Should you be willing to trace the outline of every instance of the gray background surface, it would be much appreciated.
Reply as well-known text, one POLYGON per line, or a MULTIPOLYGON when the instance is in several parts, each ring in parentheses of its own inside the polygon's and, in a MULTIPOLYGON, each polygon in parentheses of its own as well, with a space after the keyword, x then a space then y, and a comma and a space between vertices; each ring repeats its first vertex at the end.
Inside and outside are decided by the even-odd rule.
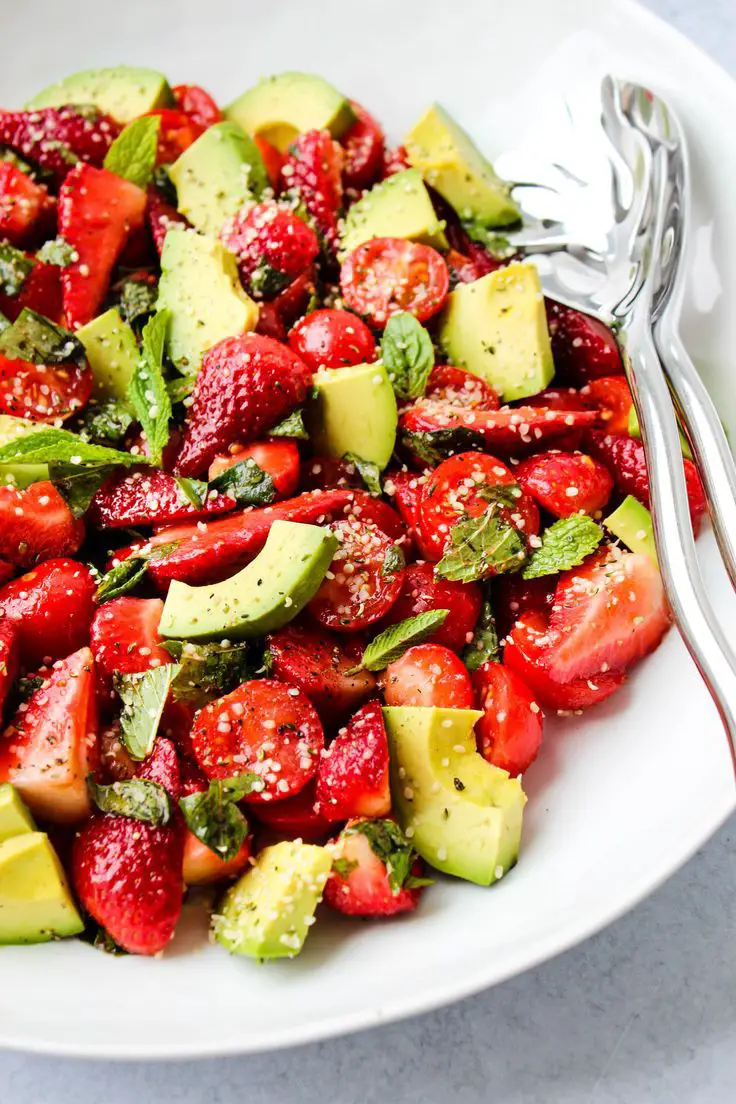
MULTIPOLYGON (((673 879, 636 910, 593 939, 537 969, 477 997, 431 1015, 327 1043, 262 1056, 189 1064, 129 1065, 71 1062, 12 1054, 0 1054, 0 1101, 4 1104, 162 1104, 172 1101, 190 1104, 400 1104, 661 1104, 731 1104, 736 1098, 736 876, 734 826, 732 821, 673 879)), ((647 0, 648 6, 683 30, 736 76, 736 2, 732 0, 647 0)))

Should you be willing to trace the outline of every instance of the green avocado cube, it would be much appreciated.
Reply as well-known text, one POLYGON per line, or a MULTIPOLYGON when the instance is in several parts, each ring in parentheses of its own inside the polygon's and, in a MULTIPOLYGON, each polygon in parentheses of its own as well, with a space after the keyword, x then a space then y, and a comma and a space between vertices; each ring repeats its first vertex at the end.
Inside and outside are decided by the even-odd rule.
POLYGON ((396 399, 386 368, 380 362, 345 367, 337 370, 326 369, 318 371, 313 380, 314 394, 307 407, 306 414, 311 439, 317 453, 339 458, 350 452, 364 460, 377 464, 382 470, 389 462, 394 450, 398 419, 396 399))
POLYGON ((372 238, 391 237, 417 241, 441 250, 448 249, 448 242, 444 232, 444 224, 438 219, 420 172, 416 169, 408 169, 391 176, 376 185, 351 206, 346 216, 340 243, 341 258, 372 238))
POLYGON ((658 564, 652 517, 648 509, 634 497, 629 494, 616 509, 602 523, 613 535, 619 539, 633 552, 646 555, 658 564))
POLYGON ((31 814, 15 789, 10 783, 0 784, 0 843, 12 837, 36 831, 36 827, 31 814))
POLYGON ((40 92, 25 106, 29 109, 62 106, 68 104, 93 105, 123 124, 157 108, 173 105, 173 96, 165 77, 155 70, 133 66, 121 65, 116 67, 80 71, 49 86, 40 92))
POLYGON ((76 331, 75 335, 84 347, 88 363, 93 376, 93 396, 100 400, 127 401, 130 382, 140 355, 134 331, 122 318, 117 307, 112 307, 76 331))
POLYGON ((298 134, 311 130, 329 130, 333 137, 338 138, 355 122, 355 114, 347 99, 323 77, 302 72, 285 72, 265 78, 245 92, 225 108, 225 117, 236 122, 251 135, 258 134, 285 153, 298 134))
POLYGON ((84 926, 73 900, 62 866, 46 834, 33 831, 17 835, 0 843, 0 945, 38 943, 61 937, 79 934, 84 926))

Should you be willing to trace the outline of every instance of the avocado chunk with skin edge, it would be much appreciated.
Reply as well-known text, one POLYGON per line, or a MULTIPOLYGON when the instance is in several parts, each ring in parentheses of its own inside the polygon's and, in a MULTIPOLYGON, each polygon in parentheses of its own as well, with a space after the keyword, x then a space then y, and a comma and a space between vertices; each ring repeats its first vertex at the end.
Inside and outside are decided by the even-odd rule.
POLYGON ((458 285, 450 294, 439 321, 438 340, 450 363, 463 367, 484 379, 509 402, 536 394, 548 386, 555 373, 542 290, 538 272, 533 264, 519 262, 510 264, 472 282, 458 285))
POLYGON ((324 78, 313 74, 292 71, 278 74, 265 78, 243 93, 223 110, 225 117, 238 123, 247 133, 261 136, 284 153, 299 134, 313 129, 329 131, 334 138, 340 138, 355 121, 356 117, 347 99, 324 78))
POLYGON ((285 841, 263 849, 258 855, 255 863, 225 894, 217 913, 213 918, 213 930, 216 940, 231 953, 261 959, 275 959, 295 956, 301 949, 311 926, 332 865, 332 856, 326 848, 297 841, 285 841))
POLYGON ((26 104, 26 110, 63 106, 69 104, 92 105, 124 124, 154 109, 173 105, 173 95, 166 79, 161 73, 147 68, 122 65, 96 70, 84 70, 68 76, 42 90, 26 104))
POLYGON ((449 247, 444 231, 444 224, 438 219, 420 172, 416 169, 408 169, 391 176, 377 184, 351 205, 345 218, 340 244, 340 258, 342 259, 362 244, 374 238, 392 237, 416 241, 444 251, 449 247))
POLYGON ((73 900, 63 868, 46 834, 34 831, 15 836, 0 843, 0 945, 41 943, 57 938, 79 934, 84 926, 73 900))
POLYGON ((385 707, 383 711, 389 743, 392 799, 395 816, 419 854, 434 868, 486 887, 501 878, 515 865, 518 857, 526 798, 519 779, 510 777, 507 772, 490 764, 477 752, 473 726, 482 715, 480 711, 426 707, 385 707))
POLYGON ((16 836, 37 831, 32 815, 11 783, 2 783, 0 787, 0 843, 16 836))
POLYGON ((159 626, 160 635, 197 641, 223 638, 238 640, 260 636, 276 630, 296 617, 317 591, 329 567, 339 543, 331 532, 318 526, 276 519, 271 526, 264 547, 254 560, 231 578, 208 586, 190 586, 179 581, 173 581, 166 598, 159 626))
POLYGON ((313 378, 314 396, 307 405, 305 418, 316 453, 340 458, 349 452, 384 469, 389 462, 393 453, 398 423, 398 415, 395 394, 386 368, 380 363, 371 363, 335 369, 320 369, 313 378))
POLYGON ((84 347, 88 363, 93 376, 93 397, 103 400, 110 399, 127 404, 129 386, 140 355, 135 335, 132 329, 122 318, 117 307, 112 307, 76 331, 75 335, 84 347))
POLYGON ((657 565, 658 561, 654 536, 653 520, 650 511, 633 496, 627 495, 616 510, 603 520, 604 527, 627 546, 632 552, 646 555, 657 565))

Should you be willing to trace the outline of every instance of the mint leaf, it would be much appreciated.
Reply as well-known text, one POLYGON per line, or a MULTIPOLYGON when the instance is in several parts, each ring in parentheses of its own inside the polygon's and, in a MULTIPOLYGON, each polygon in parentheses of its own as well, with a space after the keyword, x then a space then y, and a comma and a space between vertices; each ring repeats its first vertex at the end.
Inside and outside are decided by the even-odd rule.
POLYGON ((255 298, 274 298, 292 282, 292 277, 279 271, 264 260, 251 272, 248 281, 249 289, 255 298))
POLYGON ((386 867, 389 883, 394 895, 398 894, 408 881, 411 869, 418 856, 397 823, 389 819, 377 819, 375 820, 361 820, 353 823, 342 831, 340 839, 361 833, 367 839, 374 853, 386 867))
POLYGON ((154 313, 157 299, 157 283, 130 277, 117 286, 119 290, 119 307, 121 315, 128 324, 135 327, 154 313))
POLYGON ((274 501, 276 494, 275 486, 270 475, 258 466, 252 458, 247 458, 226 469, 210 482, 209 487, 234 499, 240 506, 257 505, 267 505, 274 501))
POLYGON ((404 430, 401 434, 401 444, 415 455, 418 459, 427 464, 434 465, 455 454, 467 451, 484 451, 484 439, 479 433, 464 427, 458 427, 431 431, 414 431, 404 430))
POLYGON ((22 251, 15 248, 7 242, 3 241, 0 244, 0 292, 10 297, 17 296, 22 289, 27 277, 34 266, 34 261, 26 257, 22 251))
POLYGON ((203 508, 205 504, 207 495, 209 489, 206 481, 185 477, 175 477, 176 482, 180 491, 193 507, 199 510, 203 508))
POLYGON ((110 399, 99 403, 93 402, 87 405, 81 415, 75 421, 76 430, 84 440, 89 440, 96 443, 102 441, 116 444, 123 440, 134 419, 127 405, 117 400, 110 399))
POLYGON ((404 553, 399 545, 392 545, 385 553, 384 560, 381 569, 381 575, 385 577, 395 574, 403 569, 406 564, 406 559, 404 553))
POLYGON ((162 453, 169 439, 169 424, 172 414, 171 402, 162 371, 165 340, 169 316, 169 311, 160 311, 147 322, 142 332, 142 356, 137 364, 130 382, 128 393, 131 404, 147 438, 152 462, 157 466, 161 465, 162 453))
POLYGON ((87 784, 93 802, 101 812, 125 816, 159 826, 165 825, 170 821, 171 809, 169 797, 164 787, 155 782, 143 779, 134 779, 116 782, 109 785, 102 785, 95 782, 92 775, 88 775, 87 784))
POLYGON ((16 438, 7 444, 0 446, 0 464, 27 463, 68 463, 75 466, 107 464, 114 466, 130 466, 147 462, 145 458, 83 441, 79 436, 66 430, 50 428, 45 428, 25 436, 16 438))
POLYGON ((103 163, 105 169, 144 189, 150 183, 156 163, 158 136, 161 120, 160 116, 142 116, 127 125, 110 146, 103 163))
POLYGON ((468 582, 481 580, 492 575, 519 570, 527 556, 525 540, 508 518, 507 507, 501 501, 491 502, 484 515, 474 518, 468 518, 455 524, 450 531, 450 543, 435 569, 435 574, 452 581, 468 582))
POLYGON ((120 564, 110 569, 103 577, 98 586, 96 594, 96 601, 101 604, 122 596, 134 588, 146 575, 148 561, 146 557, 130 556, 120 564))
POLYGON ((343 459, 354 466, 361 478, 367 490, 372 494, 378 496, 382 494, 381 475, 381 469, 377 464, 363 459, 356 454, 349 452, 343 455, 343 459))
POLYGON ((145 759, 151 752, 171 683, 179 671, 176 664, 167 664, 156 668, 151 668, 143 673, 127 674, 115 672, 113 679, 115 688, 123 703, 123 709, 120 716, 121 741, 131 756, 137 760, 145 759))
POLYGON ((515 253, 515 248, 507 237, 472 220, 467 220, 461 225, 471 240, 482 245, 493 259, 502 261, 510 259, 515 253))
POLYGON ((390 318, 385 328, 381 341, 381 359, 387 371, 396 395, 403 400, 417 398, 424 394, 429 376, 434 365, 434 352, 431 339, 427 331, 410 312, 398 312, 390 318))
POLYGON ((177 662, 179 668, 172 684, 171 691, 175 700, 188 700, 200 707, 215 698, 222 696, 253 676, 247 644, 198 643, 175 639, 168 639, 163 646, 177 662))
POLYGON ((78 255, 75 249, 61 237, 57 237, 44 243, 40 249, 36 252, 36 259, 50 265, 61 267, 67 267, 77 259, 78 255))
POLYGON ((602 528, 587 515, 576 514, 556 521, 543 533, 541 546, 534 550, 523 572, 523 579, 531 579, 556 574, 582 564, 585 558, 597 548, 604 536, 602 528))
POLYGON ((254 772, 247 772, 242 775, 222 780, 216 779, 211 782, 207 791, 191 794, 181 799, 179 804, 187 826, 191 832, 223 861, 229 861, 237 855, 249 831, 248 822, 236 802, 249 793, 263 789, 263 781, 254 772))
POLYGON ((489 587, 486 583, 484 598, 480 614, 471 643, 464 650, 462 657, 468 670, 472 672, 476 670, 484 663, 488 661, 498 662, 500 658, 499 642, 491 603, 489 587))
POLYGON ((49 478, 65 499, 74 517, 82 517, 88 509, 92 500, 102 484, 115 469, 110 465, 101 465, 81 467, 62 462, 49 464, 49 478))
POLYGON ((268 431, 268 436, 275 437, 284 437, 305 440, 309 440, 309 435, 305 427, 303 409, 297 409, 268 431))
POLYGON ((62 364, 71 360, 80 361, 84 359, 85 353, 84 348, 73 334, 34 311, 24 307, 14 323, 0 333, 0 352, 7 357, 37 364, 62 364))
POLYGON ((436 629, 443 624, 450 611, 445 608, 423 612, 389 627, 374 638, 364 651, 360 667, 373 671, 382 670, 401 656, 408 648, 421 643, 436 629))

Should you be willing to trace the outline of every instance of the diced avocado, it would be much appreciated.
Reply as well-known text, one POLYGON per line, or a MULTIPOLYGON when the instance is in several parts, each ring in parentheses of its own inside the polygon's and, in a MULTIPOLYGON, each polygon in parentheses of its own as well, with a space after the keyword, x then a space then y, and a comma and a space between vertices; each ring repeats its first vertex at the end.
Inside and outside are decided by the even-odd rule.
POLYGON ((450 294, 439 324, 439 341, 451 363, 467 369, 487 381, 509 402, 539 393, 551 382, 554 369, 543 295, 537 269, 529 263, 513 263, 470 283, 461 284, 450 294))
MULTIPOLYGON (((637 439, 641 439, 641 432, 637 412, 635 406, 632 402, 629 412, 628 425, 628 435, 637 439)), ((692 452, 688 441, 682 429, 678 426, 681 449, 683 456, 688 459, 693 460, 692 452)))
POLYGON ((645 554, 657 564, 658 560, 656 549, 652 517, 648 509, 630 494, 602 523, 613 535, 619 539, 633 552, 645 554))
POLYGON ((396 399, 387 371, 381 363, 371 363, 335 369, 320 369, 313 379, 314 396, 308 404, 306 413, 310 436, 316 452, 339 458, 350 452, 364 460, 376 463, 382 470, 388 464, 394 449, 398 420, 396 399))
POLYGON ((84 346, 88 362, 94 379, 93 396, 100 400, 112 399, 123 402, 127 401, 129 384, 140 355, 133 330, 122 318, 117 308, 113 307, 79 329, 75 335, 84 346))
POLYGON ((72 898, 62 866, 46 834, 33 831, 15 836, 0 843, 0 944, 26 944, 44 942, 56 938, 79 934, 83 929, 83 923, 72 898))
MULTIPOLYGON (((48 466, 44 464, 31 464, 5 463, 0 465, 0 485, 11 485, 22 489, 37 481, 48 479, 48 466)), ((35 422, 10 415, 0 415, 0 447, 9 444, 18 437, 47 428, 44 422, 35 422)))
POLYGON ((518 222, 520 216, 519 209, 511 197, 509 185, 500 179, 468 135, 439 104, 433 104, 405 138, 404 143, 410 163, 421 171, 425 179, 455 210, 463 221, 476 223, 485 228, 502 227, 518 222))
POLYGON ((355 115, 348 101, 338 90, 322 77, 300 72, 285 72, 264 79, 245 92, 224 109, 226 118, 236 121, 248 134, 258 134, 278 148, 281 152, 285 152, 298 134, 314 129, 329 131, 337 139, 355 122, 355 115))
POLYGON ((30 813, 13 786, 9 783, 0 784, 0 843, 13 837, 36 831, 36 826, 30 813))
POLYGON ((225 637, 236 640, 260 636, 279 628, 296 617, 317 591, 328 569, 337 546, 336 538, 327 530, 317 526, 276 519, 270 528, 265 546, 254 560, 231 578, 212 585, 191 586, 176 580, 170 586, 158 630, 163 636, 199 640, 225 637))
POLYGON ((218 913, 213 918, 214 937, 231 953, 262 959, 293 957, 301 950, 321 899, 332 864, 332 857, 325 848, 296 841, 285 841, 261 850, 254 865, 225 894, 218 913))
POLYGON ((235 259, 216 238, 201 235, 192 230, 173 227, 167 232, 161 259, 162 272, 159 287, 157 307, 171 312, 167 338, 167 350, 174 364, 185 374, 195 374, 199 369, 203 353, 224 338, 253 330, 258 320, 258 307, 241 287, 235 259))
POLYGON ((350 207, 345 219, 340 248, 343 257, 368 240, 378 237, 393 237, 417 241, 442 250, 449 248, 443 223, 438 219, 420 172, 416 169, 408 169, 391 176, 376 185, 350 207))
POLYGON ((49 86, 39 93, 25 106, 29 109, 59 106, 70 104, 94 105, 121 123, 127 123, 148 111, 173 104, 173 98, 166 78, 160 73, 152 69, 123 65, 108 68, 80 71, 49 86))
POLYGON ((235 122, 225 121, 208 128, 169 168, 168 174, 177 191, 178 209, 198 229, 207 234, 219 235, 226 221, 238 212, 246 199, 260 196, 269 181, 260 153, 252 138, 235 122))
POLYGON ((384 713, 389 743, 394 813, 420 855, 437 870, 486 886, 501 878, 517 862, 526 798, 519 779, 488 763, 477 753, 473 725, 482 715, 479 711, 428 707, 386 707, 384 713))

